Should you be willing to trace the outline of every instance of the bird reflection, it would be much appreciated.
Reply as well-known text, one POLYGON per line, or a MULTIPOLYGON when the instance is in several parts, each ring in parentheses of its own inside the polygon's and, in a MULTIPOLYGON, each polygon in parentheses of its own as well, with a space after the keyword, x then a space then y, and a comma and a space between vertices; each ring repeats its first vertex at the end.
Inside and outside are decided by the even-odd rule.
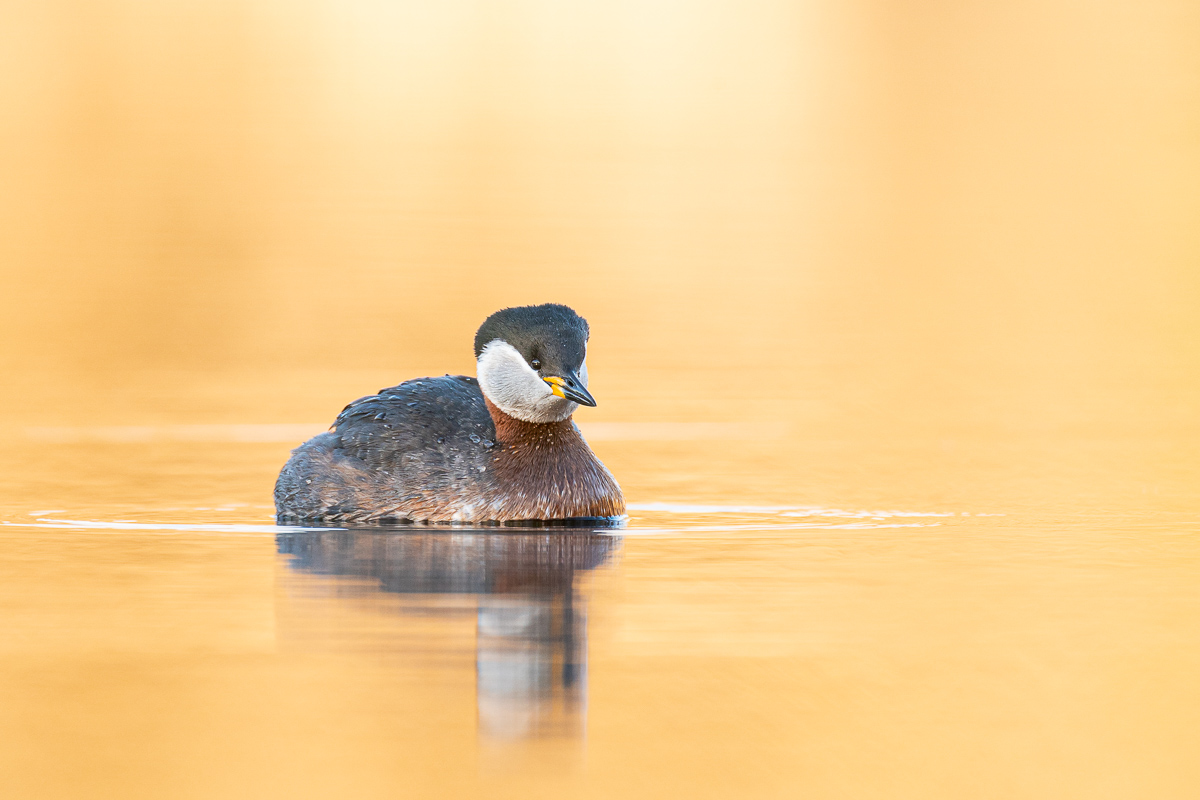
POLYGON ((582 734, 586 707, 587 657, 586 608, 574 584, 578 573, 594 569, 608 561, 620 545, 620 537, 592 531, 508 529, 434 531, 372 527, 364 529, 318 530, 277 534, 278 552, 291 555, 290 568, 305 572, 378 581, 379 591, 424 596, 475 595, 477 706, 481 734, 501 738, 582 734))

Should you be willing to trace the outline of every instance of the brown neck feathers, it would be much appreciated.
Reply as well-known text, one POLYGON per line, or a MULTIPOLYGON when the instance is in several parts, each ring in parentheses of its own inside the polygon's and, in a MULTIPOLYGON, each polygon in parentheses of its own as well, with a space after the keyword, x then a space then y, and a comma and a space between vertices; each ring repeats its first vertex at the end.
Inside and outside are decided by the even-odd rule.
MULTIPOLYGON (((497 443, 512 446, 537 446, 553 441, 556 437, 572 435, 582 443, 583 439, 579 435, 570 417, 562 421, 546 423, 532 423, 520 420, 505 413, 485 397, 485 403, 495 426, 497 443)), ((564 443, 567 439, 560 439, 564 443)))
POLYGON ((571 419, 548 423, 530 423, 508 416, 485 397, 486 405, 495 425, 498 450, 494 462, 498 499, 504 507, 504 517, 508 519, 558 519, 574 517, 613 516, 624 514, 624 499, 616 481, 587 445, 571 419))

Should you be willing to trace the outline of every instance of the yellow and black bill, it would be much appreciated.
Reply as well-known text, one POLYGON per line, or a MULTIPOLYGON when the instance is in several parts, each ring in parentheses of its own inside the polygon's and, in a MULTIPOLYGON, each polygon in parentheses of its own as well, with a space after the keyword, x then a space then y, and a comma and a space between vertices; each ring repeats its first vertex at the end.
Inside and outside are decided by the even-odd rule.
POLYGON ((598 404, 576 375, 568 373, 567 377, 544 377, 543 380, 550 385, 553 394, 582 405, 594 407, 598 404))

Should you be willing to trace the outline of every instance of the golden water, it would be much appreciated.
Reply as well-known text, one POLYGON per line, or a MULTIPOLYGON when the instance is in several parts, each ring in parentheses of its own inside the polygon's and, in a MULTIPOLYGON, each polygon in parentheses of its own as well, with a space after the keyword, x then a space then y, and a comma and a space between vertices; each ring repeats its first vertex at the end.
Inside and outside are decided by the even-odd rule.
POLYGON ((1194 2, 1104 3, 428 3, 112 0, 0 4, 0 370, 0 794, 6 797, 1194 797, 1200 790, 1200 175, 1200 12, 1194 2), (272 529, 270 487, 290 447, 329 422, 346 401, 414 376, 470 371, 473 328, 493 309, 549 299, 574 305, 592 324, 589 366, 598 406, 577 419, 632 501, 629 528, 615 535, 311 532, 272 529))

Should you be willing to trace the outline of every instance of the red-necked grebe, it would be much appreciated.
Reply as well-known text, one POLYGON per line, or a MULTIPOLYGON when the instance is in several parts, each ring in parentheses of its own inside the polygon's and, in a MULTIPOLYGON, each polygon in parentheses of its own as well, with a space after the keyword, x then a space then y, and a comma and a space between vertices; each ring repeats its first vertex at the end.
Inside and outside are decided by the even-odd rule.
POLYGON ((319 435, 294 450, 277 481, 274 495, 279 522, 503 522, 620 517, 626 505, 616 480, 587 445, 571 418, 578 405, 597 405, 587 388, 586 347, 589 335, 588 323, 565 305, 547 304, 504 309, 489 316, 475 335, 478 380, 464 376, 415 379, 352 402, 339 415, 330 431, 319 435))

